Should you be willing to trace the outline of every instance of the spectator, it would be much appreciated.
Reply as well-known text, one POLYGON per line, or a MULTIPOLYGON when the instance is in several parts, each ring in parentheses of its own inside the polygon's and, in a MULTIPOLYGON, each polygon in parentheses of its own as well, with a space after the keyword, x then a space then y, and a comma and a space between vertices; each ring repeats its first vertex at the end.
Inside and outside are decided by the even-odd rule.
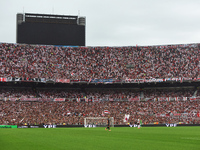
POLYGON ((79 79, 83 80, 98 79, 134 79, 165 78, 180 77, 195 78, 199 77, 199 71, 200 67, 199 63, 200 57, 200 51, 197 44, 184 45, 162 46, 136 47, 78 47, 74 48, 70 47, 41 46, 37 45, 28 45, 10 44, 2 43, 0 46, 0 64, 1 77, 24 77, 33 78, 60 79, 65 78, 74 80, 79 79))

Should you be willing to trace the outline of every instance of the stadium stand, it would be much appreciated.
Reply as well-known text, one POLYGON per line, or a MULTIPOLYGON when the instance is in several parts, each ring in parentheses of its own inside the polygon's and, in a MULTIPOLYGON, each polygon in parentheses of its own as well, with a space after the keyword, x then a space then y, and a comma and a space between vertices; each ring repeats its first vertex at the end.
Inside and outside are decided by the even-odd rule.
POLYGON ((2 43, 0 46, 0 69, 2 78, 12 77, 23 78, 34 78, 57 79, 83 80, 100 79, 119 79, 123 80, 128 79, 141 79, 162 78, 160 79, 169 78, 199 78, 199 70, 200 68, 199 61, 200 52, 198 44, 165 46, 135 47, 62 47, 48 46, 30 45, 8 44, 2 43))
POLYGON ((200 68, 200 44, 190 44, 159 46, 115 47, 63 47, 39 45, 14 44, 0 43, 0 84, 4 83, 0 90, 0 124, 16 124, 21 125, 28 124, 32 125, 39 124, 60 124, 83 125, 85 117, 101 117, 105 115, 103 110, 108 110, 115 120, 115 124, 122 125, 127 123, 124 119, 126 113, 130 115, 128 122, 135 123, 139 117, 144 124, 165 123, 173 123, 200 124, 199 112, 200 108, 200 93, 198 85, 200 78, 199 70, 200 68), (198 84, 187 86, 180 85, 173 87, 165 87, 164 83, 168 81, 181 83, 186 81, 198 84), (80 84, 84 83, 86 87, 71 88, 67 88, 62 84, 74 84, 76 82, 80 84), (124 88, 123 83, 133 85, 133 83, 143 84, 138 88, 124 88), (105 83, 104 88, 88 88, 87 85, 92 84, 98 84, 105 83), (152 83, 163 83, 161 87, 146 86, 152 83), (106 84, 115 84, 116 82, 121 84, 116 84, 117 88, 107 88, 106 84), (62 83, 61 87, 53 86, 58 83, 62 83), (36 85, 40 83, 45 83, 41 86, 36 85))
POLYGON ((74 125, 79 124, 83 124, 84 117, 99 117, 104 116, 103 111, 108 109, 110 113, 115 119, 115 124, 123 125, 128 123, 123 121, 125 114, 130 114, 129 122, 135 123, 140 117, 144 124, 153 124, 154 122, 163 123, 179 123, 179 122, 187 124, 189 123, 191 124, 200 123, 199 115, 200 103, 199 101, 171 102, 166 101, 146 102, 92 102, 88 103, 80 102, 81 103, 73 102, 22 102, 0 101, 0 106, 1 111, 0 115, 1 117, 0 124, 16 124, 21 125, 28 124, 32 125, 45 124, 70 124, 74 125))

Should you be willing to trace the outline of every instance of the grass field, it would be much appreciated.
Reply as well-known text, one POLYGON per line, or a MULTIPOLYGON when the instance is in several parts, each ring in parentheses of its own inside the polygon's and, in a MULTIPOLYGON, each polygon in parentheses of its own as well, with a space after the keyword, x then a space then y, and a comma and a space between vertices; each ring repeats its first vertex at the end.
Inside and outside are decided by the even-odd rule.
POLYGON ((140 129, 127 127, 119 127, 117 128, 111 128, 112 131, 107 131, 103 128, 45 128, 13 129, 0 129, 0 150, 134 150, 196 150, 200 150, 200 127, 149 127, 144 127, 140 129))

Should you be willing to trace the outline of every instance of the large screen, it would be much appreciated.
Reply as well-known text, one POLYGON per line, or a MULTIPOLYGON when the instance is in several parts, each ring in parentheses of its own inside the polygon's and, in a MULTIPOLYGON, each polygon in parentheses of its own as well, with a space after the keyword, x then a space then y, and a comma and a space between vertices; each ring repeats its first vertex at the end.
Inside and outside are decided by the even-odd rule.
POLYGON ((64 24, 48 23, 22 22, 21 24, 17 24, 17 43, 33 44, 52 45, 61 45, 80 46, 85 46, 85 26, 81 25, 69 24, 64 24))

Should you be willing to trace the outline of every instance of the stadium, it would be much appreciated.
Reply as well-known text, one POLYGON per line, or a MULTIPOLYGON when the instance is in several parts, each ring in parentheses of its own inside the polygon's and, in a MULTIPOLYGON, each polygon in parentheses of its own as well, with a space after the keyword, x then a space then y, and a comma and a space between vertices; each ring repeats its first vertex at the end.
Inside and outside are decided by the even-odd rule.
POLYGON ((199 149, 200 103, 200 43, 189 43, 167 45, 139 46, 111 47, 98 47, 76 46, 49 45, 24 43, 0 43, 0 52, 0 128, 38 128, 36 129, 1 129, 2 135, 9 142, 3 145, 3 149, 12 149, 15 145, 19 149, 23 148, 32 149, 125 149, 133 147, 137 149, 155 149, 170 149, 199 149), (107 117, 111 117, 110 123, 112 132, 107 132, 104 130, 107 125, 107 117), (101 145, 110 140, 110 145, 101 145), (65 145, 66 141, 71 142, 71 144, 65 145), (132 140, 137 141, 131 146, 132 140), (47 139, 49 144, 44 144, 47 139), (139 131, 138 125, 142 125, 139 131))

